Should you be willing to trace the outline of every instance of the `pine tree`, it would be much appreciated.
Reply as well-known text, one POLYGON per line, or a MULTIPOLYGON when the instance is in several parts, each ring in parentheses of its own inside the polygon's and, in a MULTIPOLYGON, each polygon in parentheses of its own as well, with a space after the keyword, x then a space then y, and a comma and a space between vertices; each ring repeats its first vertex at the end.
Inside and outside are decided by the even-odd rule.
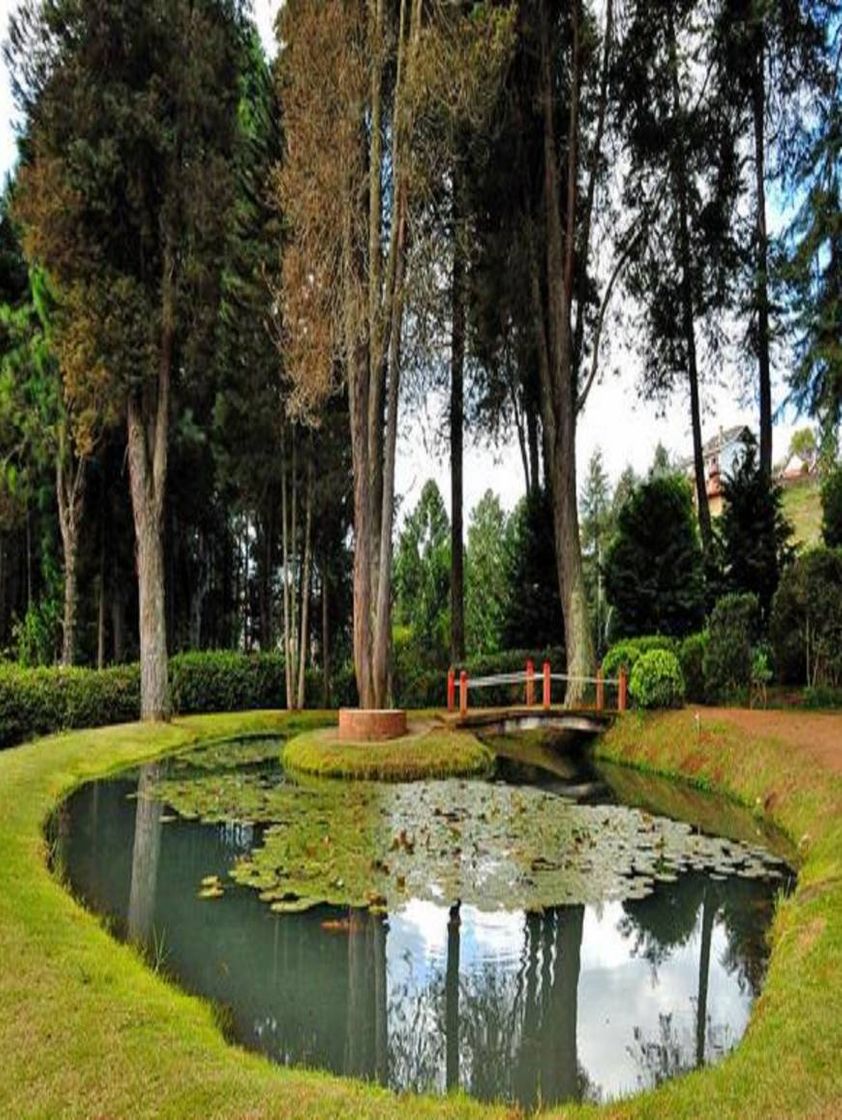
POLYGON ((733 474, 724 478, 722 485, 724 508, 720 523, 724 572, 727 587, 730 591, 754 594, 757 598, 763 618, 768 618, 771 602, 778 585, 782 571, 793 555, 790 545, 792 529, 782 513, 782 490, 760 469, 755 439, 748 434, 744 440, 744 450, 733 474))

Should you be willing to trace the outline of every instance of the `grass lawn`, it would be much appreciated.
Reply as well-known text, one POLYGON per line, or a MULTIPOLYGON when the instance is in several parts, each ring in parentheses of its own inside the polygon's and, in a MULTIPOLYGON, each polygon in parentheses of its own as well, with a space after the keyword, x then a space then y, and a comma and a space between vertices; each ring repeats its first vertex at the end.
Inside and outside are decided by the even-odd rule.
POLYGON ((817 481, 811 478, 787 487, 783 491, 782 507, 784 514, 793 526, 795 544, 804 547, 811 547, 821 543, 821 528, 822 516, 820 487, 817 481))
MULTIPOLYGON (((512 1109, 485 1107, 466 1098, 399 1098, 384 1090, 324 1074, 280 1069, 223 1042, 210 1005, 183 993, 154 974, 130 947, 119 944, 53 880, 45 865, 44 819, 58 800, 83 780, 206 739, 240 733, 291 729, 289 717, 279 712, 183 718, 167 726, 136 725, 59 735, 0 753, 0 1063, 0 1116, 12 1118, 223 1117, 512 1117, 512 1109)), ((800 846, 803 858, 798 890, 778 909, 769 977, 742 1044, 720 1065, 601 1111, 601 1115, 631 1117, 836 1117, 842 1109, 842 779, 800 759, 798 752, 772 738, 755 738, 724 720, 706 722, 698 734, 692 711, 647 718, 627 715, 600 743, 603 756, 669 773, 683 772, 697 782, 724 790, 770 814, 800 846)), ((576 1117, 596 1114, 596 1109, 571 1106, 552 1115, 576 1117)), ((298 716, 294 729, 305 730, 309 718, 298 716)))

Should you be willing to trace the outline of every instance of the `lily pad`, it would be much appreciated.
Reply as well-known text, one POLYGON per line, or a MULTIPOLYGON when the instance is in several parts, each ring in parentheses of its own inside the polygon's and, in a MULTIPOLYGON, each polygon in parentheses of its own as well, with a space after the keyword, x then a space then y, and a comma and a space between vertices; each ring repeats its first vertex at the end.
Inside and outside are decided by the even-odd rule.
POLYGON ((406 784, 268 781, 251 769, 173 775, 158 782, 154 794, 180 814, 212 822, 252 822, 263 826, 262 843, 233 865, 233 880, 258 891, 262 900, 278 913, 300 912, 321 902, 386 910, 402 906, 410 898, 449 903, 458 899, 484 910, 538 910, 552 906, 646 897, 659 881, 670 885, 687 868, 757 878, 774 875, 780 862, 761 849, 705 835, 682 823, 619 805, 578 805, 539 788, 455 779, 406 784))

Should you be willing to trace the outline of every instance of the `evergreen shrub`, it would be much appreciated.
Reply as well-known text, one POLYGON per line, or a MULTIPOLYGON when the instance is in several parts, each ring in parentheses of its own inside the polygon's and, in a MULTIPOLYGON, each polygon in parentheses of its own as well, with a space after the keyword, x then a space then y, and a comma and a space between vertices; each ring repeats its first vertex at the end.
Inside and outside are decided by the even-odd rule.
POLYGON ((665 649, 653 649, 639 655, 633 667, 629 684, 630 695, 637 706, 645 709, 679 707, 683 704, 685 695, 685 684, 678 658, 673 652, 665 649))

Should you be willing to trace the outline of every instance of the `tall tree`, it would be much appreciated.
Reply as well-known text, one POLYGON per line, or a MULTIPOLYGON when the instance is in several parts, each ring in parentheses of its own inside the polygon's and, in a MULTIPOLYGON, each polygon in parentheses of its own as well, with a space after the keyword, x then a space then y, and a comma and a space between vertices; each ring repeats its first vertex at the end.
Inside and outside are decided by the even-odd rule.
POLYGON ((125 422, 139 584, 142 717, 163 718, 169 711, 163 538, 173 384, 177 371, 200 359, 217 304, 222 248, 232 195, 242 43, 242 12, 238 0, 158 0, 141 4, 115 0, 41 2, 29 0, 11 22, 8 50, 18 101, 27 118, 31 157, 22 170, 18 204, 28 256, 43 263, 59 283, 63 299, 55 339, 67 393, 82 411, 104 397, 125 422))
POLYGON ((507 519, 497 496, 488 489, 470 513, 466 560, 466 633, 467 645, 472 656, 495 653, 502 648, 506 603, 510 590, 507 580, 507 519))
POLYGON ((736 134, 744 137, 753 159, 745 161, 752 174, 746 186, 752 217, 742 237, 747 268, 747 308, 750 319, 745 341, 757 364, 757 393, 759 401, 759 469, 771 478, 773 410, 772 393, 772 345, 775 334, 775 307, 772 297, 772 246, 767 219, 767 186, 775 175, 775 165, 786 166, 791 156, 788 136, 806 101, 811 100, 823 78, 821 62, 824 28, 829 15, 826 4, 805 0, 722 0, 716 13, 713 33, 716 81, 721 93, 736 109, 736 134))
POLYGON ((605 554, 614 526, 611 491, 607 474, 604 469, 601 449, 597 448, 592 454, 583 486, 580 503, 582 527, 582 545, 585 570, 585 580, 593 622, 592 628, 597 652, 600 656, 604 652, 606 614, 604 597, 603 568, 605 554))
POLYGON ((764 471, 758 460, 757 447, 753 437, 746 436, 742 453, 731 474, 725 477, 722 484, 724 504, 721 525, 725 578, 731 591, 756 594, 764 619, 768 618, 772 600, 783 569, 792 557, 791 539, 793 530, 782 512, 782 490, 764 471))
MULTIPOLYGON (((521 8, 518 58, 513 69, 513 109, 506 113, 521 183, 516 206, 528 255, 524 268, 530 325, 539 376, 541 422, 547 485, 551 501, 559 591, 563 612, 568 675, 567 702, 576 701, 593 666, 593 652, 581 556, 575 459, 577 415, 586 398, 590 382, 579 382, 587 327, 593 323, 591 278, 588 273, 597 186, 603 166, 602 146, 607 112, 614 4, 606 5, 604 30, 601 35, 589 10, 578 0, 567 8, 549 0, 538 0, 521 8)), ((596 328, 590 346, 598 348, 596 328)))
POLYGON ((437 143, 425 145, 426 126, 444 104, 471 121, 486 99, 482 90, 495 83, 496 59, 504 54, 509 16, 491 5, 474 5, 469 12, 415 0, 401 0, 397 7, 380 1, 345 0, 329 8, 312 0, 296 0, 282 9, 280 32, 284 45, 280 71, 288 154, 278 176, 279 196, 289 223, 290 240, 284 252, 283 289, 286 363, 294 384, 291 408, 316 412, 340 377, 347 383, 354 478, 354 663, 361 705, 381 708, 388 702, 392 588, 392 539, 395 467, 403 333, 411 275, 411 228, 431 178, 430 169, 441 156, 437 143))
POLYGON ((407 517, 398 539, 395 560, 395 615, 397 623, 410 628, 413 642, 421 654, 439 663, 443 660, 449 645, 449 602, 448 598, 450 563, 450 526, 441 493, 433 479, 425 484, 416 507, 407 517))
POLYGON ((733 218, 739 180, 733 114, 729 103, 710 80, 711 46, 704 29, 706 12, 697 0, 638 0, 627 9, 618 64, 616 110, 631 165, 623 189, 624 202, 640 230, 627 270, 627 288, 642 309, 640 344, 645 363, 643 391, 647 397, 665 397, 679 385, 687 387, 692 433, 696 501, 703 545, 710 551, 713 536, 707 493, 703 451, 700 346, 704 327, 709 345, 717 344, 722 327, 721 314, 730 301, 736 258, 733 218))
POLYGON ((617 530, 606 557, 605 576, 607 598, 615 612, 611 631, 620 637, 653 634, 682 636, 700 627, 704 618, 704 582, 702 558, 688 484, 684 478, 675 475, 657 477, 640 485, 625 502, 618 514, 617 530))
POLYGON ((840 75, 842 71, 842 21, 831 5, 816 5, 824 12, 821 74, 813 86, 809 111, 797 115, 787 147, 783 183, 801 201, 785 240, 785 277, 790 328, 794 338, 797 360, 789 379, 792 399, 798 409, 819 420, 823 445, 835 458, 838 426, 842 417, 842 215, 842 175, 840 169, 842 146, 842 99, 840 95, 840 75))

